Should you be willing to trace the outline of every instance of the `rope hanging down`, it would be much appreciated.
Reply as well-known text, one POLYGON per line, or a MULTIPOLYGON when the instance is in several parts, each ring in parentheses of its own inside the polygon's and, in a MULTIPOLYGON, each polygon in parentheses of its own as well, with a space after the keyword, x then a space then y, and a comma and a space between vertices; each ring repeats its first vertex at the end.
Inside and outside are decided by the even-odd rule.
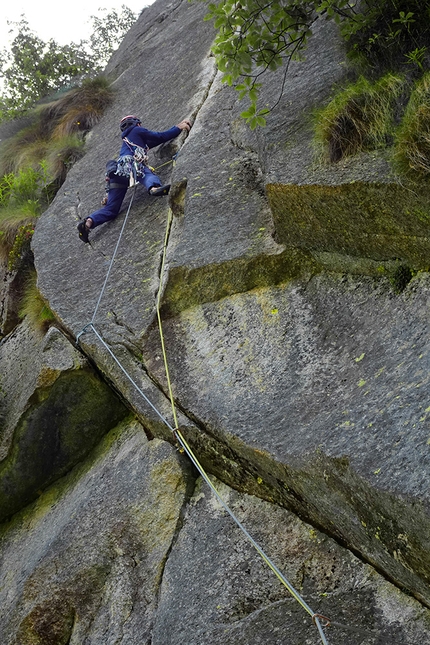
POLYGON ((177 443, 186 454, 225 510, 230 516, 254 548, 291 595, 311 617, 318 630, 323 645, 329 645, 323 629, 330 625, 330 620, 320 614, 316 614, 252 537, 223 499, 203 468, 179 429, 176 411, 169 372, 160 312, 162 288, 162 280, 164 271, 167 243, 172 220, 172 212, 169 208, 160 273, 160 281, 156 307, 164 365, 175 428, 168 422, 141 389, 117 358, 97 330, 94 323, 102 297, 106 287, 111 270, 121 239, 134 197, 134 191, 124 220, 116 246, 109 265, 106 277, 91 320, 79 333, 76 338, 76 342, 79 343, 81 335, 91 329, 126 377, 136 390, 172 433, 177 443))

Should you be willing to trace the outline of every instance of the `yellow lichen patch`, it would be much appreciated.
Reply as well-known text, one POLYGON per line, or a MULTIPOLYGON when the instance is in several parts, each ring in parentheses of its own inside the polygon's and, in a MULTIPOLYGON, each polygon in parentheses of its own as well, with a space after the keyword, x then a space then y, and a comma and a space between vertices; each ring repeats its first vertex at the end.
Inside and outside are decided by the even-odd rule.
POLYGON ((62 372, 61 370, 55 369, 45 366, 40 370, 37 381, 37 386, 42 388, 51 386, 55 382, 62 372))
MULTIPOLYGON (((217 264, 206 265, 194 268, 184 267, 171 267, 169 274, 169 279, 163 296, 162 313, 173 315, 187 309, 206 302, 214 302, 231 295, 280 284, 303 275, 318 273, 321 269, 320 265, 307 252, 289 249, 281 253, 255 255, 251 257, 243 257, 217 264)), ((274 307, 271 302, 269 311, 274 307)))

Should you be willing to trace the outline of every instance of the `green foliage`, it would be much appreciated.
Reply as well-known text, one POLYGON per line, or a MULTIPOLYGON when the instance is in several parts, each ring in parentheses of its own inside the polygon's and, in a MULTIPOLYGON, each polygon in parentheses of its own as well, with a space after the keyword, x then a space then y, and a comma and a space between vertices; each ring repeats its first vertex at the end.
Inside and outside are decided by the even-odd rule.
POLYGON ((21 318, 26 317, 32 326, 44 334, 55 319, 54 315, 37 288, 37 276, 35 270, 31 270, 27 277, 23 296, 20 305, 19 314, 21 318))
POLYGON ((20 22, 10 22, 14 36, 11 46, 0 50, 0 77, 3 81, 4 89, 0 95, 0 120, 15 118, 34 106, 39 100, 62 88, 69 88, 73 85, 80 85, 83 79, 92 78, 100 73, 107 60, 135 19, 133 12, 123 4, 120 13, 114 10, 101 17, 92 16, 93 30, 89 40, 61 46, 53 39, 45 42, 32 31, 24 16, 20 22))
POLYGON ((16 174, 10 173, 0 178, 0 250, 3 256, 7 257, 9 270, 16 270, 29 249, 31 237, 33 233, 36 219, 47 205, 49 200, 47 192, 47 185, 49 181, 46 169, 46 164, 42 163, 37 170, 30 167, 26 169, 20 169, 16 174))
POLYGON ((414 65, 419 68, 420 72, 424 70, 423 66, 425 57, 427 53, 427 47, 425 46, 420 48, 416 48, 410 52, 405 54, 406 59, 408 64, 414 65))
MULTIPOLYGON (((99 67, 107 63, 112 53, 120 44, 125 34, 130 28, 137 18, 130 8, 123 4, 120 12, 113 10, 101 16, 92 16, 92 33, 89 40, 89 48, 99 67)), ((106 12, 106 9, 101 10, 106 12)))
POLYGON ((421 79, 417 81, 412 92, 401 123, 395 133, 394 154, 394 162, 399 171, 403 174, 422 178, 430 175, 430 72, 427 72, 421 79))
POLYGON ((4 208, 9 202, 10 197, 12 190, 14 181, 14 177, 13 173, 9 173, 4 175, 0 180, 0 208, 4 208))
POLYGON ((314 10, 318 2, 304 2, 300 0, 277 0, 262 5, 258 0, 250 0, 245 4, 232 0, 225 0, 217 4, 213 3, 209 4, 209 11, 206 19, 213 19, 215 27, 218 31, 213 48, 219 69, 223 74, 223 81, 230 85, 236 84, 240 99, 247 97, 251 106, 241 114, 252 128, 265 125, 265 115, 269 109, 257 110, 257 103, 260 86, 258 79, 266 71, 274 71, 284 64, 287 71, 290 61, 299 58, 311 33, 311 26, 316 17, 314 10))
POLYGON ((35 201, 39 201, 39 209, 43 204, 46 205, 46 188, 48 177, 45 163, 41 163, 36 171, 32 168, 20 169, 16 174, 12 173, 3 176, 0 180, 0 211, 10 208, 22 208, 35 201))
POLYGON ((416 65, 421 69, 430 39, 430 3, 426 0, 362 0, 355 14, 349 11, 347 19, 343 21, 341 31, 348 44, 350 56, 353 60, 364 60, 366 64, 378 70, 385 69, 398 69, 405 63, 416 65))
POLYGON ((14 175, 13 183, 9 199, 9 204, 21 206, 27 204, 37 202, 38 204, 37 208, 38 212, 33 214, 39 214, 42 207, 47 205, 47 196, 45 191, 48 180, 48 176, 46 163, 40 163, 38 169, 31 168, 19 169, 18 173, 14 175))
POLYGON ((70 166, 83 155, 85 136, 98 122, 107 106, 113 101, 113 89, 104 77, 97 78, 84 80, 81 86, 64 93, 59 99, 39 107, 32 112, 33 123, 2 144, 0 150, 0 174, 18 173, 21 168, 32 168, 38 171, 42 162, 50 180, 45 184, 61 185, 70 166))
POLYGON ((0 54, 0 74, 3 79, 5 90, 1 98, 0 111, 0 119, 15 117, 23 113, 35 104, 37 100, 62 87, 92 72, 94 65, 90 55, 88 55, 80 44, 73 43, 62 47, 52 39, 46 43, 32 32, 27 21, 24 17, 19 23, 10 23, 17 32, 9 50, 4 48, 0 54))
POLYGON ((425 63, 430 35, 430 0, 277 0, 267 3, 252 0, 242 3, 237 0, 222 0, 217 3, 211 3, 206 18, 214 20, 214 26, 218 31, 213 48, 219 68, 223 75, 223 82, 235 86, 241 99, 247 98, 250 105, 242 114, 252 128, 265 125, 265 116, 274 106, 260 110, 257 105, 261 86, 260 79, 263 74, 284 67, 283 79, 280 84, 280 99, 285 83, 290 61, 302 59, 315 21, 320 16, 338 23, 341 34, 347 43, 351 58, 357 61, 365 61, 368 70, 398 69, 407 64, 421 70, 425 63))
POLYGON ((34 226, 31 222, 27 224, 22 224, 18 229, 15 235, 13 243, 8 255, 8 270, 13 271, 17 270, 22 262, 23 258, 27 255, 30 249, 31 240, 34 233, 34 226))
POLYGON ((393 123, 395 99, 401 94, 405 81, 400 75, 388 74, 373 83, 361 76, 358 81, 339 92, 330 102, 327 106, 316 113, 315 134, 315 142, 322 148, 324 155, 328 157, 331 162, 336 162, 343 158, 357 153, 362 150, 374 149, 386 145, 395 128, 393 123))
POLYGON ((113 92, 105 78, 86 79, 82 85, 62 95, 59 99, 41 107, 33 112, 33 123, 5 142, 1 147, 0 176, 0 253, 7 258, 9 271, 19 269, 29 254, 31 237, 33 233, 36 219, 50 203, 59 187, 64 180, 69 169, 84 153, 85 135, 100 119, 106 106, 112 101, 113 92))
POLYGON ((81 87, 72 90, 62 96, 59 100, 38 108, 33 114, 34 120, 32 124, 4 143, 1 148, 0 174, 0 253, 7 258, 9 271, 18 269, 28 255, 36 218, 46 209, 65 178, 70 166, 84 154, 85 135, 100 119, 104 109, 111 102, 113 94, 108 82, 102 78, 85 80, 81 87))

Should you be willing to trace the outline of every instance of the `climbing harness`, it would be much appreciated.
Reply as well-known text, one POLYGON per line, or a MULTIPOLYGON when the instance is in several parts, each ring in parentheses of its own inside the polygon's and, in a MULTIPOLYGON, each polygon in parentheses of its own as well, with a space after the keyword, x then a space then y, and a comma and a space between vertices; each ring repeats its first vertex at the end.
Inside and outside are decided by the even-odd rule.
POLYGON ((174 155, 169 160, 154 168, 143 162, 136 160, 135 156, 131 155, 124 155, 115 160, 108 161, 106 165, 106 177, 107 187, 106 191, 107 193, 109 188, 117 187, 112 181, 112 178, 116 175, 130 178, 130 187, 134 186, 139 178, 143 176, 144 174, 143 166, 146 165, 154 174, 161 168, 171 163, 175 165, 179 152, 174 155))
POLYGON ((322 615, 314 612, 306 602, 259 545, 252 537, 221 496, 189 445, 179 428, 169 372, 164 340, 160 310, 162 290, 162 283, 168 239, 172 221, 172 212, 169 208, 160 273, 160 282, 158 291, 156 309, 166 378, 174 423, 174 428, 145 394, 114 354, 95 327, 95 320, 110 274, 133 201, 135 191, 134 191, 111 259, 105 279, 90 322, 79 332, 76 338, 76 343, 79 344, 81 335, 92 330, 119 368, 136 390, 171 432, 180 451, 185 452, 201 476, 212 491, 222 506, 239 528, 247 539, 283 585, 284 585, 291 595, 311 617, 314 624, 317 628, 323 645, 329 645, 323 629, 331 624, 329 619, 322 615))
POLYGON ((125 137, 123 137, 123 140, 127 145, 132 153, 134 159, 137 163, 147 165, 149 158, 148 159, 149 146, 142 147, 130 141, 125 137))

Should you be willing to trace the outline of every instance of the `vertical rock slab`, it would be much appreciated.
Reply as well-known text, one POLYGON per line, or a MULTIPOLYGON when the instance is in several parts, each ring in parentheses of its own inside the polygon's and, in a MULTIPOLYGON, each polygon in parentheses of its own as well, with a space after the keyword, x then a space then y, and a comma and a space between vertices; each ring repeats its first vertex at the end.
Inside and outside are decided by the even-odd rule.
MULTIPOLYGON (((33 239, 33 248, 38 276, 38 287, 65 328, 76 336, 91 319, 104 282, 134 189, 129 191, 122 210, 117 219, 96 229, 90 235, 91 245, 85 245, 79 240, 76 229, 78 218, 87 216, 100 207, 100 200, 103 195, 106 160, 117 157, 121 143, 119 120, 126 114, 137 113, 147 129, 158 131, 166 130, 186 117, 194 118, 207 95, 215 73, 214 59, 209 54, 214 33, 212 24, 202 21, 207 9, 203 3, 158 1, 144 11, 106 68, 106 74, 111 81, 115 96, 114 102, 87 139, 86 154, 69 172, 67 179, 50 208, 38 221, 33 239)), ((105 292, 99 307, 97 319, 105 336, 116 340, 125 338, 131 347, 153 316, 169 202, 167 198, 150 198, 139 184, 133 199, 133 203, 105 292)), ((172 158, 188 138, 184 132, 175 140, 150 151, 150 163, 157 171, 163 183, 180 183, 183 179, 174 175, 172 158)))
POLYGON ((0 629, 3 645, 22 643, 60 645, 90 642, 94 645, 111 645, 122 642, 131 645, 149 642, 158 590, 165 561, 175 535, 183 503, 187 496, 189 473, 186 462, 167 443, 156 440, 148 442, 141 425, 134 421, 126 420, 108 434, 84 463, 40 496, 39 500, 19 514, 11 522, 0 527, 0 629))
MULTIPOLYGON (((430 372, 429 319, 430 287, 428 273, 417 276, 402 294, 395 294, 387 280, 320 274, 307 282, 299 281, 266 289, 258 289, 184 311, 163 323, 165 345, 168 349, 170 376, 177 401, 207 432, 206 437, 190 436, 198 454, 210 470, 235 486, 284 504, 358 552, 386 575, 430 604, 429 533, 429 376, 430 372)), ((142 353, 151 373, 165 385, 158 330, 154 329, 148 336, 142 353)))
POLYGON ((199 112, 192 134, 178 160, 178 171, 185 177, 181 205, 173 224, 168 252, 169 273, 163 297, 164 307, 171 314, 203 302, 214 301, 232 293, 246 291, 255 287, 276 283, 304 271, 306 266, 305 253, 298 259, 292 253, 287 259, 283 253, 284 247, 274 242, 272 217, 265 195, 263 174, 257 154, 247 146, 239 145, 233 135, 235 122, 241 117, 235 90, 221 83, 220 73, 212 85, 207 100, 199 112))
MULTIPOLYGON (((93 233, 91 248, 77 240, 76 220, 97 208, 105 160, 118 152, 118 121, 125 113, 138 112, 149 128, 167 128, 191 110, 196 120, 172 174, 170 164, 159 173, 174 186, 168 202, 176 216, 169 236, 164 312, 172 316, 164 326, 175 396, 183 412, 196 422, 188 427, 199 453, 212 470, 239 488, 244 480, 251 491, 288 506, 345 543, 425 602, 430 604, 428 465, 428 273, 418 274, 402 294, 397 294, 384 277, 385 262, 407 261, 417 268, 427 267, 426 221, 415 207, 410 222, 403 211, 397 229, 392 209, 396 199, 403 207, 385 154, 364 155, 327 169, 316 164, 312 143, 312 109, 329 100, 332 84, 346 80, 344 55, 334 26, 316 25, 304 65, 292 65, 286 92, 263 133, 249 134, 239 116, 240 106, 232 89, 221 85, 207 54, 213 33, 203 21, 204 4, 159 1, 144 13, 108 67, 118 98, 89 138, 87 155, 72 169, 62 192, 37 225, 33 243, 40 289, 63 324, 75 337, 90 320, 112 258, 123 217, 93 233), (347 273, 364 275, 369 272, 378 279, 352 278, 347 273), (380 211, 385 200, 390 213, 380 211), (370 199, 361 199, 368 187, 370 199)), ((105 338, 137 382, 167 409, 166 385, 159 341, 152 329, 168 203, 151 201, 141 193, 137 198, 97 319, 105 338)), ((81 345, 146 423, 150 412, 102 346, 86 336, 81 345)), ((154 153, 154 166, 170 161, 177 145, 163 147, 154 153)), ((277 90, 268 83, 264 91, 269 104, 277 90)), ((151 420, 151 428, 164 437, 162 428, 151 420)))
MULTIPOLYGON (((206 485, 198 486, 187 510, 183 528, 166 564, 152 641, 152 645, 180 645, 247 645, 251 643, 277 645, 321 642, 312 618, 290 594, 256 552, 206 485)), ((330 645, 343 645, 348 642, 370 645, 385 643, 392 645, 429 644, 430 611, 403 594, 374 571, 328 537, 313 529, 285 510, 246 495, 240 494, 216 482, 217 488, 236 516, 314 612, 328 617, 334 623, 325 630, 330 645)))

